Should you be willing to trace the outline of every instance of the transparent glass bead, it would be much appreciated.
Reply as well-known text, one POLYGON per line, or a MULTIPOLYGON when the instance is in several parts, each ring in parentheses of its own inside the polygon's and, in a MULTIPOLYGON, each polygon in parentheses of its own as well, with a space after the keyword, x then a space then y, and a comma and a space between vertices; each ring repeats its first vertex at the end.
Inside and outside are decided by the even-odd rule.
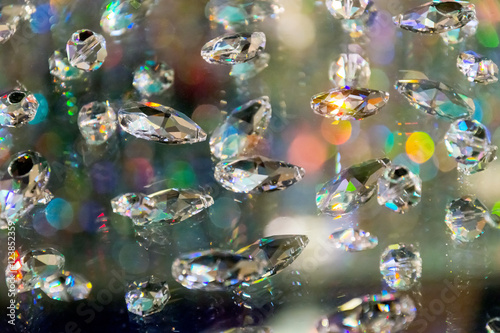
POLYGON ((158 95, 163 93, 173 85, 174 81, 174 70, 165 63, 151 60, 146 62, 145 65, 140 66, 134 73, 133 85, 136 90, 143 96, 149 97, 153 95, 158 95))
POLYGON ((460 53, 457 59, 457 66, 460 71, 467 77, 468 81, 486 84, 494 83, 498 81, 498 67, 492 60, 488 59, 483 56, 472 51, 466 51, 461 53, 460 53))
POLYGON ((108 102, 92 102, 83 106, 80 110, 78 116, 78 126, 82 135, 88 144, 95 145, 99 145, 104 143, 115 133, 117 126, 117 116, 115 112, 108 102))
POLYGON ((156 205, 156 200, 155 200, 144 194, 140 193, 127 193, 116 197, 111 200, 111 206, 114 213, 131 218, 136 225, 142 225, 150 223, 151 216, 155 216, 158 212, 156 205))
POLYGON ((15 89, 3 94, 0 98, 0 126, 13 127, 22 127, 35 118, 39 103, 36 98, 32 93, 22 89, 15 89))
POLYGON ((399 243, 388 246, 381 255, 380 264, 380 271, 387 285, 392 288, 398 290, 408 290, 420 279, 422 271, 422 260, 418 251, 416 251, 412 245, 407 245, 399 243))
POLYGON ((79 274, 72 273, 64 270, 45 278, 41 284, 41 289, 46 295, 55 300, 69 302, 80 300, 88 298, 92 288, 92 284, 86 278, 79 274))
POLYGON ((247 62, 255 58, 264 50, 266 43, 266 35, 262 32, 254 32, 250 33, 242 33, 228 34, 215 38, 208 42, 202 47, 201 54, 204 60, 210 63, 233 65, 247 62))
POLYGON ((342 53, 339 58, 330 65, 329 73, 330 81, 338 88, 348 86, 364 87, 368 85, 371 74, 370 65, 362 56, 356 53, 342 53))
POLYGON ((486 224, 495 224, 491 215, 481 201, 471 196, 464 196, 464 197, 453 200, 446 206, 446 213, 445 222, 452 233, 452 239, 462 243, 470 242, 479 237, 483 234, 486 224))
POLYGON ((106 6, 101 18, 100 24, 103 30, 108 34, 112 36, 120 36, 124 34, 135 27, 137 23, 141 22, 143 20, 151 13, 153 8, 156 3, 156 0, 116 0, 108 3, 106 6))
POLYGON ((67 81, 80 79, 84 75, 84 71, 70 65, 66 55, 62 52, 58 51, 54 51, 54 53, 49 59, 49 68, 51 75, 62 81, 67 81))
POLYGON ((329 238, 335 245, 338 249, 343 249, 348 252, 354 252, 363 251, 375 248, 378 244, 378 238, 374 236, 369 233, 359 229, 352 228, 348 228, 332 233, 329 238))
POLYGON ((68 41, 66 47, 68 61, 72 66, 85 71, 93 71, 99 69, 107 56, 106 42, 103 36, 87 29, 82 29, 72 34, 71 38, 68 41))
POLYGON ((9 5, 0 5, 0 43, 5 43, 14 35, 21 20, 25 20, 28 19, 32 11, 31 6, 27 5, 18 5, 13 4, 9 5))
POLYGON ((129 284, 125 297, 128 311, 134 314, 144 317, 151 315, 158 312, 162 311, 170 298, 170 291, 167 282, 160 279, 154 276, 150 276, 135 281, 129 284))
POLYGON ((421 192, 422 182, 419 176, 410 171, 407 167, 391 165, 378 180, 378 192, 377 199, 379 204, 384 206, 395 212, 403 214, 410 208, 418 204, 421 199, 421 192))
POLYGON ((362 16, 366 9, 370 1, 368 0, 326 0, 325 3, 327 8, 334 18, 339 19, 354 19, 362 16))

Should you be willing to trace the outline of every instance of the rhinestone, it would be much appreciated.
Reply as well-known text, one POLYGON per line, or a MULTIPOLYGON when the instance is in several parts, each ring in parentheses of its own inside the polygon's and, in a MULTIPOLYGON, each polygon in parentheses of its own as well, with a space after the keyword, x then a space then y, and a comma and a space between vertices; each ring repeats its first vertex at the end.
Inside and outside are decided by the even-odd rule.
POLYGON ((4 94, 0 98, 0 126, 13 127, 20 127, 26 124, 35 118, 39 103, 33 94, 22 89, 14 89, 4 94))
POLYGON ((90 293, 92 285, 86 278, 81 275, 69 272, 64 270, 60 272, 43 279, 41 286, 41 290, 49 297, 56 300, 68 302, 86 299, 90 293))
POLYGON ((261 21, 268 17, 272 18, 276 18, 285 10, 278 0, 211 0, 207 3, 205 12, 207 18, 211 21, 224 25, 225 29, 229 29, 244 25, 248 25, 251 23, 261 21))
POLYGON ((355 252, 367 250, 375 248, 378 244, 378 238, 375 236, 373 236, 368 232, 358 229, 351 228, 347 228, 333 233, 329 237, 334 243, 337 248, 342 249, 349 252, 355 252))
POLYGON ((134 28, 138 22, 142 21, 147 16, 151 13, 151 9, 155 4, 156 0, 118 0, 116 1, 112 1, 108 3, 102 15, 100 23, 103 31, 112 36, 121 36, 129 30, 134 28))
POLYGON ((131 218, 136 225, 142 225, 150 223, 152 217, 159 213, 155 203, 157 201, 141 193, 127 193, 116 197, 111 200, 111 206, 114 213, 131 218))
POLYGON ((370 1, 368 0, 326 0, 325 4, 327 8, 333 16, 334 18, 339 19, 353 19, 362 16, 366 9, 370 1))
POLYGON ((478 24, 479 23, 477 19, 473 19, 464 26, 460 28, 444 32, 440 34, 445 44, 450 45, 461 43, 461 42, 470 37, 475 35, 477 30, 478 24))
POLYGON ((228 75, 235 77, 241 81, 250 79, 250 78, 254 77, 266 68, 267 68, 271 57, 268 53, 262 52, 257 57, 250 61, 243 63, 233 65, 231 71, 228 75))
POLYGON ((74 33, 68 41, 66 47, 68 61, 72 66, 85 71, 94 71, 101 67, 107 55, 106 46, 106 42, 103 36, 90 30, 82 29, 74 33))
POLYGON ((143 96, 149 97, 153 95, 161 94, 171 87, 174 81, 174 70, 164 63, 150 60, 152 61, 146 61, 145 65, 139 67, 134 73, 133 87, 143 96))
POLYGON ((407 245, 399 243, 388 246, 381 255, 380 264, 380 271, 385 281, 388 285, 390 287, 397 290, 407 290, 411 288, 421 276, 422 268, 422 261, 420 257, 420 253, 414 249, 412 245, 407 245))
POLYGON ((115 133, 117 125, 116 121, 117 117, 115 112, 108 102, 92 102, 83 106, 80 110, 78 116, 78 126, 82 135, 88 144, 95 145, 99 145, 104 143, 115 133))
POLYGON ((245 33, 227 34, 216 38, 206 43, 201 50, 201 54, 205 61, 209 63, 213 63, 233 65, 250 61, 256 57, 264 50, 266 42, 266 35, 262 32, 254 32, 252 33, 245 33))
POLYGON ((119 124, 125 132, 142 139, 169 144, 188 144, 206 141, 206 134, 200 127, 184 114, 173 109, 156 103, 148 102, 134 102, 127 107, 121 108, 118 113, 119 124))
POLYGON ((215 178, 225 189, 238 193, 250 193, 265 192, 279 190, 283 190, 301 180, 306 172, 303 168, 284 162, 269 159, 262 156, 255 156, 251 157, 221 161, 215 166, 215 178))
POLYGON ((487 322, 486 327, 487 333, 500 333, 500 317, 496 317, 491 319, 487 322))
POLYGON ((393 211, 403 214, 411 207, 416 205, 420 202, 421 196, 421 190, 422 182, 419 176, 414 174, 406 167, 393 165, 388 168, 378 180, 378 192, 377 199, 379 204, 384 206, 393 211))
POLYGON ((475 82, 487 84, 497 82, 498 80, 497 76, 498 74, 498 67, 493 61, 482 56, 478 54, 473 51, 467 51, 460 53, 457 59, 457 66, 461 72, 465 75, 470 82, 475 82))
POLYGON ((342 53, 338 60, 331 63, 329 73, 330 80, 337 89, 346 86, 359 86, 363 87, 368 85, 371 73, 370 66, 369 64, 363 57, 356 53, 347 53, 349 54, 342 53))
POLYGON ((75 67, 71 66, 65 54, 59 51, 55 51, 53 55, 49 59, 49 68, 51 75, 62 81, 66 81, 79 79, 83 76, 85 72, 75 67))
POLYGON ((495 224, 489 212, 482 202, 471 196, 466 196, 454 200, 447 205, 446 212, 445 222, 452 233, 452 239, 462 243, 470 242, 482 235, 486 224, 495 224))
POLYGON ((158 312, 162 311, 170 298, 169 288, 167 283, 154 276, 150 276, 133 282, 129 285, 125 297, 128 311, 134 314, 144 317, 151 315, 158 312))

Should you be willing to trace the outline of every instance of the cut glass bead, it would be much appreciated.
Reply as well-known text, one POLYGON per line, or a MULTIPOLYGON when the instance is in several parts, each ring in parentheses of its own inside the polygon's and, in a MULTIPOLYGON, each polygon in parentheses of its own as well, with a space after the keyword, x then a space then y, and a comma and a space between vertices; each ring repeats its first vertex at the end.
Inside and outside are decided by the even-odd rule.
POLYGON ((414 249, 413 246, 399 243, 388 246, 381 255, 380 264, 380 271, 384 279, 388 286, 396 290, 408 290, 420 279, 422 271, 422 260, 419 252, 414 249))
POLYGON ((141 193, 127 193, 116 197, 111 200, 111 206, 114 213, 131 218, 136 225, 142 225, 150 223, 152 217, 159 213, 156 207, 156 200, 152 199, 148 196, 141 193))
POLYGON ((487 84, 497 82, 498 80, 498 67, 492 60, 488 59, 483 56, 472 51, 467 51, 460 53, 457 59, 457 66, 460 71, 465 75, 470 82, 474 82, 487 84))
POLYGON ((88 144, 95 145, 99 145, 104 143, 115 133, 117 126, 117 116, 115 112, 108 102, 92 102, 83 106, 80 110, 78 116, 78 126, 82 135, 88 144))
POLYGON ((353 19, 362 16, 370 2, 369 0, 326 0, 325 4, 327 8, 334 18, 339 19, 353 19))
POLYGON ((227 29, 229 29, 240 26, 249 25, 250 23, 262 21, 267 18, 276 18, 285 10, 278 0, 211 0, 207 3, 205 12, 208 19, 213 22, 216 22, 223 25, 227 29))
POLYGON ((174 79, 174 70, 165 63, 151 60, 146 62, 145 65, 140 66, 134 73, 133 85, 136 90, 143 96, 149 97, 153 95, 162 94, 173 85, 174 79))
POLYGON ((88 298, 89 295, 92 288, 92 284, 86 278, 81 275, 69 272, 64 270, 45 278, 41 284, 41 289, 46 295, 55 300, 69 302, 76 301, 88 298))
POLYGON ((53 55, 49 59, 49 70, 52 75, 58 79, 62 81, 67 81, 79 79, 83 76, 85 72, 75 67, 71 66, 65 53, 59 51, 55 51, 53 55))
POLYGON ((479 23, 477 19, 473 19, 462 27, 457 29, 447 31, 440 34, 445 44, 452 45, 460 43, 466 39, 470 37, 475 35, 477 30, 478 24, 479 23))
POLYGON ((368 250, 375 248, 378 244, 378 238, 374 236, 369 233, 359 229, 352 228, 348 228, 332 233, 329 238, 334 244, 335 244, 336 248, 343 249, 348 252, 356 252, 368 250))
POLYGON ((378 192, 377 199, 379 204, 384 206, 393 211, 403 214, 410 208, 418 204, 421 199, 421 190, 422 182, 419 176, 410 171, 407 167, 393 165, 388 168, 378 180, 378 192))
POLYGON ((329 73, 330 80, 337 89, 345 86, 350 86, 363 87, 368 85, 370 78, 371 72, 369 63, 360 55, 356 53, 344 53, 340 55, 339 59, 331 63, 329 73))
POLYGON ((29 18, 32 10, 31 6, 27 5, 0 5, 0 43, 5 43, 14 35, 21 20, 25 20, 29 18))
POLYGON ((464 196, 449 203, 446 209, 445 223, 452 232, 452 239, 462 243, 470 242, 479 237, 483 234, 486 224, 494 224, 492 217, 482 202, 471 196, 464 196))
POLYGON ((254 77, 266 68, 267 68, 271 57, 268 53, 262 52, 257 57, 250 61, 244 63, 233 65, 229 75, 235 77, 240 81, 247 80, 254 77))
POLYGON ((66 45, 67 57, 72 66, 85 71, 94 71, 101 67, 107 55, 106 46, 106 42, 103 36, 87 29, 82 29, 72 34, 66 45))
POLYGON ((206 43, 201 50, 201 54, 204 60, 210 63, 233 65, 243 63, 251 60, 258 56, 264 49, 266 44, 266 35, 262 32, 254 32, 252 33, 243 33, 227 34, 216 38, 206 43))
POLYGON ((4 94, 0 98, 0 126, 13 127, 22 127, 35 118, 39 104, 35 96, 31 93, 21 88, 12 90, 4 94))
POLYGON ((128 311, 134 314, 144 317, 151 315, 158 312, 162 311, 170 298, 170 291, 167 282, 160 279, 154 276, 151 276, 137 280, 129 284, 125 295, 125 299, 128 311))
POLYGON ((116 0, 107 4, 101 18, 100 24, 103 30, 108 34, 112 36, 121 36, 131 29, 132 29, 147 16, 151 13, 156 1, 157 0, 116 0))

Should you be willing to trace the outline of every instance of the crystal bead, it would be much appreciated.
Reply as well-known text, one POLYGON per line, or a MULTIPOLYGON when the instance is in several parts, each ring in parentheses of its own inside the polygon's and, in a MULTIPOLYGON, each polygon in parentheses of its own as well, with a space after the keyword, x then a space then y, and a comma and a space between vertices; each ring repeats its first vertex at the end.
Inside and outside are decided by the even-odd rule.
POLYGON ((378 239, 376 236, 372 236, 369 232, 366 232, 362 230, 353 228, 348 228, 332 233, 329 238, 335 244, 336 248, 343 249, 348 252, 355 252, 367 250, 375 248, 378 244, 378 239))
POLYGON ((17 29, 19 22, 23 19, 29 18, 30 12, 30 7, 27 5, 0 5, 0 43, 5 43, 13 36, 17 29))
POLYGON ((352 166, 343 170, 334 178, 323 185, 316 195, 316 203, 321 212, 327 214, 334 216, 341 216, 358 209, 360 205, 366 202, 375 194, 376 190, 377 181, 391 162, 388 158, 369 160, 363 163, 352 166))
POLYGON ((457 66, 460 71, 465 75, 470 82, 474 82, 487 84, 497 82, 498 80, 497 76, 498 74, 498 67, 492 60, 488 59, 483 56, 478 54, 473 51, 466 51, 461 53, 460 53, 457 59, 457 66))
POLYGON ((174 70, 165 63, 151 60, 146 62, 145 65, 140 66, 134 73, 133 85, 136 90, 143 96, 149 97, 153 95, 162 94, 173 85, 174 79, 174 70))
POLYGON ((243 63, 233 65, 229 75, 235 77, 241 81, 247 80, 254 77, 266 68, 267 68, 271 57, 268 53, 262 52, 257 57, 250 61, 243 63))
POLYGON ((270 327, 260 326, 248 326, 244 327, 241 327, 233 328, 226 330, 225 330, 220 333, 273 333, 273 331, 270 327))
POLYGON ((407 245, 399 243, 388 246, 381 255, 380 264, 380 271, 385 281, 389 287, 398 290, 408 290, 414 285, 421 276, 422 270, 422 260, 419 252, 414 249, 412 245, 407 245))
POLYGON ((445 144, 450 156, 454 158, 458 163, 458 169, 466 174, 472 174, 484 170, 488 164, 496 158, 496 153, 497 147, 491 144, 489 132, 485 126, 476 120, 459 120, 451 124, 450 128, 445 136, 445 144))
POLYGON ((103 30, 108 34, 112 36, 121 36, 129 30, 134 28, 137 22, 138 23, 151 13, 152 9, 156 2, 155 0, 115 0, 107 4, 100 21, 100 24, 103 30))
POLYGON ((491 319, 487 322, 486 327, 487 333, 500 333, 500 317, 496 317, 491 319))
POLYGON ((418 204, 421 199, 421 190, 422 182, 419 176, 411 172, 407 167, 393 165, 388 168, 378 180, 378 192, 377 199, 379 204, 384 206, 393 211, 403 214, 410 208, 418 204))
POLYGON ((51 170, 49 164, 43 156, 37 152, 28 150, 20 152, 14 155, 8 165, 8 174, 12 177, 13 191, 22 194, 24 198, 37 201, 45 197, 46 193, 44 191, 49 181, 51 170))
POLYGON ((276 18, 285 10, 278 0, 211 0, 207 3, 205 12, 207 18, 211 21, 224 25, 225 29, 230 29, 236 27, 250 24, 250 23, 262 21, 267 17, 276 18))
POLYGON ((129 284, 125 297, 128 311, 134 314, 144 317, 151 315, 158 312, 162 311, 170 298, 170 293, 168 285, 166 281, 163 281, 154 276, 150 276, 135 281, 129 284))
POLYGON ((56 250, 51 248, 45 249, 37 249, 26 252, 15 259, 14 263, 9 263, 7 267, 5 276, 6 276, 7 285, 14 283, 16 287, 16 292, 19 293, 27 292, 39 287, 43 279, 63 269, 65 263, 65 259, 63 254, 56 250))
POLYGON ((142 225, 150 223, 150 218, 158 214, 158 210, 156 206, 156 200, 153 199, 141 193, 127 193, 116 197, 111 200, 111 206, 114 213, 131 218, 136 225, 142 225))
POLYGON ((87 279, 81 275, 69 272, 64 270, 45 278, 41 284, 41 290, 48 296, 53 299, 60 301, 70 302, 85 299, 88 297, 92 288, 92 284, 87 279))
POLYGON ((266 35, 262 32, 254 32, 252 33, 243 33, 227 34, 211 40, 204 45, 201 51, 201 55, 206 62, 211 63, 233 65, 246 62, 251 60, 258 56, 264 49, 266 44, 266 35))
POLYGON ((95 145, 99 145, 104 143, 115 133, 117 126, 117 117, 115 112, 108 102, 92 102, 83 106, 80 110, 78 116, 78 126, 82 135, 88 144, 95 145))
POLYGON ((283 190, 294 184, 302 179, 305 173, 303 168, 284 162, 269 159, 262 156, 254 156, 231 160, 220 161, 216 166, 214 175, 216 180, 226 189, 238 193, 253 193, 283 190))
POLYGON ((258 144, 269 124, 272 114, 272 109, 267 96, 264 96, 250 101, 234 109, 229 115, 225 121, 214 130, 210 139, 210 149, 213 156, 219 159, 224 159, 233 158, 249 152, 258 144))
POLYGON ((389 99, 389 93, 383 91, 361 88, 351 88, 347 86, 340 88, 335 88, 327 92, 320 93, 311 97, 311 107, 314 112, 319 115, 336 120, 359 120, 376 114, 380 109, 386 105, 389 99))
POLYGON ((119 124, 124 131, 139 138, 151 141, 169 144, 190 144, 205 141, 207 135, 200 127, 184 114, 175 110, 172 108, 155 103, 149 102, 135 102, 127 106, 120 109, 118 113, 119 124))
POLYGON ((81 70, 70 65, 70 64, 65 54, 59 51, 55 51, 53 55, 49 59, 49 68, 51 75, 62 81, 67 81, 79 79, 84 75, 84 71, 81 70))
POLYGON ((337 19, 353 19, 362 16, 366 9, 370 1, 368 0, 326 0, 325 3, 327 8, 330 12, 333 17, 337 19))
POLYGON ((472 20, 476 18, 475 8, 473 4, 450 1, 444 1, 442 2, 431 2, 421 5, 410 10, 405 13, 394 17, 394 21, 400 28, 414 32, 431 34, 444 32, 462 27, 472 20))
POLYGON ((208 291, 226 290, 228 287, 239 284, 243 282, 250 282, 259 279, 265 272, 265 263, 251 258, 247 256, 236 254, 230 251, 218 250, 208 250, 206 251, 184 254, 178 257, 174 262, 172 266, 172 275, 180 284, 189 289, 200 289, 208 291))
POLYGON ((330 80, 336 88, 341 88, 345 86, 359 86, 363 87, 368 85, 370 78, 371 72, 369 63, 360 55, 356 53, 347 53, 349 54, 342 53, 337 61, 332 62, 330 66, 329 73, 330 80))
POLYGON ((373 4, 373 2, 369 1, 368 5, 362 15, 354 19, 342 19, 340 23, 342 28, 344 32, 348 33, 351 38, 359 38, 365 35, 370 29, 373 23, 378 12, 373 4))
POLYGON ((481 236, 484 231, 486 224, 493 224, 494 222, 491 215, 481 201, 470 196, 466 196, 454 200, 447 205, 446 212, 445 222, 452 233, 452 239, 462 243, 470 242, 481 236))
POLYGON ((13 127, 20 127, 26 124, 35 118, 39 103, 36 98, 32 93, 21 88, 12 90, 4 94, 0 98, 0 126, 13 127))
POLYGON ((107 55, 106 46, 106 42, 103 36, 87 29, 82 29, 72 34, 71 38, 68 41, 66 47, 68 61, 72 66, 85 71, 94 71, 101 67, 107 55))
POLYGON ((447 31, 440 34, 445 44, 450 45, 461 43, 461 42, 470 37, 475 35, 477 30, 478 24, 479 23, 477 19, 473 19, 464 26, 460 28, 452 30, 447 31))

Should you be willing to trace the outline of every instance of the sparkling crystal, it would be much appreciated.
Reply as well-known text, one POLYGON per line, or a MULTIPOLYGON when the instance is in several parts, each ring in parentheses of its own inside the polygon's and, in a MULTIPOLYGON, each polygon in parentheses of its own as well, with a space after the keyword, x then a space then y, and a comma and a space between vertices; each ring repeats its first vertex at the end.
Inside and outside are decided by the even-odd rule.
POLYGON ((269 159, 262 156, 249 157, 232 160, 225 160, 220 162, 216 165, 214 175, 216 180, 225 188, 231 191, 239 193, 253 193, 279 190, 283 190, 301 180, 306 172, 303 168, 284 162, 269 159))
POLYGON ((107 4, 101 18, 100 24, 103 30, 108 34, 112 36, 121 36, 129 30, 134 28, 137 22, 138 23, 151 13, 152 8, 155 4, 155 0, 116 0, 107 4))
POLYGON ((334 243, 337 248, 341 248, 349 252, 355 252, 367 250, 375 248, 378 244, 378 238, 375 236, 373 236, 368 232, 358 229, 351 228, 347 228, 333 233, 329 237, 334 243))
POLYGON ((362 15, 356 18, 352 19, 342 19, 340 23, 343 30, 350 35, 351 38, 359 38, 365 35, 370 29, 373 23, 378 12, 373 4, 373 2, 369 1, 368 5, 362 15))
POLYGON ((249 326, 245 327, 241 327, 233 328, 226 330, 220 333, 272 333, 273 331, 270 327, 260 326, 249 326))
POLYGON ((8 169, 8 173, 12 179, 12 190, 23 195, 24 198, 28 199, 32 199, 36 201, 46 198, 46 192, 44 191, 49 181, 51 170, 47 160, 42 155, 37 152, 28 150, 20 152, 14 155, 9 163, 8 169))
POLYGON ((129 284, 125 297, 128 311, 134 314, 144 317, 148 316, 161 311, 164 307, 170 298, 169 288, 167 282, 160 279, 154 276, 150 276, 133 282, 129 284))
POLYGON ((23 89, 15 89, 3 94, 0 98, 0 126, 13 127, 19 127, 25 125, 35 118, 39 103, 33 94, 23 89))
POLYGON ((460 53, 457 59, 457 66, 461 72, 465 75, 470 82, 475 82, 487 84, 497 82, 498 80, 497 76, 498 74, 498 67, 492 60, 488 59, 483 56, 478 54, 473 51, 466 51, 461 53, 460 53))
POLYGON ((161 94, 171 87, 174 81, 174 70, 165 63, 151 60, 146 62, 145 65, 140 66, 134 73, 133 86, 141 95, 148 97, 155 95, 161 94))
POLYGON ((330 80, 334 85, 335 87, 340 88, 346 86, 359 86, 363 87, 368 85, 371 73, 370 66, 368 62, 360 55, 356 53, 347 53, 349 54, 342 53, 337 61, 331 62, 329 73, 330 80))
POLYGON ((486 327, 487 333, 500 333, 500 317, 496 317, 491 319, 487 322, 486 327))
MULTIPOLYGON (((7 284, 14 283, 16 287, 16 292, 20 293, 30 291, 35 288, 38 288, 43 279, 59 271, 64 267, 65 261, 63 254, 52 248, 48 248, 46 249, 37 249, 26 252, 19 256, 13 257, 14 262, 9 261, 6 271, 6 278, 7 284)), ((16 255, 18 255, 16 250, 16 255)))
POLYGON ((485 126, 476 120, 458 120, 452 124, 445 136, 445 144, 450 156, 454 158, 458 163, 458 169, 466 174, 470 174, 484 170, 488 163, 492 161, 496 158, 496 153, 497 147, 491 144, 489 132, 485 126))
POLYGON ((340 88, 335 88, 329 91, 314 95, 311 99, 311 107, 314 112, 322 116, 336 120, 351 120, 355 119, 360 120, 375 114, 389 101, 389 93, 383 91, 361 88, 351 88, 347 86, 340 88))
POLYGON ((95 145, 99 145, 106 142, 114 133, 117 127, 117 117, 115 112, 108 102, 92 102, 83 106, 80 110, 78 116, 78 128, 88 144, 95 145))
POLYGON ((378 203, 396 212, 403 214, 411 207, 416 205, 420 202, 421 196, 421 190, 422 182, 419 176, 411 172, 407 167, 393 165, 388 168, 378 180, 378 193, 377 197, 378 203))
POLYGON ((441 2, 431 2, 421 5, 410 10, 403 14, 394 17, 394 21, 400 28, 414 32, 425 33, 431 34, 444 32, 462 27, 475 18, 475 7, 471 4, 452 1, 443 1, 441 2))
POLYGON ((51 75, 62 81, 66 81, 79 79, 84 75, 84 71, 81 70, 70 65, 70 64, 65 54, 59 51, 55 51, 53 55, 49 59, 49 68, 51 75))
POLYGON ((243 63, 233 65, 231 71, 228 75, 235 77, 241 81, 250 79, 250 78, 254 77, 266 68, 267 68, 271 57, 268 53, 262 52, 257 57, 250 61, 243 63))
POLYGON ((335 19, 353 19, 362 16, 366 9, 370 1, 368 0, 326 0, 325 3, 327 8, 335 19))
POLYGON ((225 121, 214 130, 210 139, 210 148, 212 155, 219 159, 224 159, 233 158, 246 153, 251 150, 257 145, 269 124, 272 114, 271 107, 268 96, 264 96, 257 99, 252 100, 234 109, 229 115, 225 121))
POLYGON ((265 263, 251 258, 247 256, 236 254, 230 251, 218 250, 207 250, 207 251, 184 254, 177 258, 172 265, 172 275, 180 284, 189 289, 202 289, 208 291, 224 290, 228 287, 245 282, 249 282, 259 279, 265 272, 265 263))
POLYGON ((206 17, 211 21, 224 25, 226 29, 249 24, 254 22, 263 21, 266 17, 276 18, 285 10, 278 0, 210 0, 206 6, 206 17))
POLYGON ((4 43, 10 39, 14 34, 20 21, 29 17, 29 13, 30 7, 27 5, 0 5, 0 43, 4 43))
POLYGON ((86 299, 90 293, 93 285, 86 278, 81 275, 69 272, 64 270, 45 278, 41 284, 41 290, 49 297, 56 300, 68 302, 86 299))
POLYGON ((494 222, 489 212, 482 202, 471 196, 466 196, 454 200, 447 205, 446 212, 445 222, 452 233, 452 239, 456 240, 463 243, 470 242, 482 235, 486 224, 493 224, 494 222))
POLYGON ((388 285, 390 287, 397 290, 407 290, 411 288, 421 276, 422 270, 422 260, 419 252, 414 249, 412 245, 407 245, 399 243, 388 246, 381 255, 380 264, 380 271, 385 281, 388 285))
POLYGON ((246 62, 252 60, 264 50, 266 42, 266 35, 262 32, 254 32, 252 33, 243 33, 227 34, 216 38, 206 43, 201 50, 201 54, 205 61, 209 63, 214 63, 232 65, 246 62))
POLYGON ((341 171, 336 177, 323 185, 316 195, 316 203, 321 212, 327 214, 335 216, 341 216, 358 209, 360 205, 366 202, 375 194, 376 190, 377 181, 391 162, 388 158, 370 160, 360 164, 354 165, 341 171))
POLYGON ((457 44, 470 37, 475 35, 477 30, 478 24, 479 23, 477 19, 473 19, 464 26, 460 28, 444 32, 440 34, 445 44, 450 45, 457 44))
POLYGON ((205 141, 207 135, 200 127, 184 114, 173 109, 156 103, 148 102, 135 102, 127 107, 121 108, 118 113, 119 123, 123 130, 132 135, 142 139, 170 144, 188 144, 205 141))
POLYGON ((87 29, 82 29, 74 33, 68 41, 66 47, 68 61, 72 66, 85 71, 94 71, 101 67, 107 55, 106 46, 106 42, 103 36, 87 29))
POLYGON ((141 193, 127 193, 116 197, 111 200, 111 206, 114 213, 131 218, 136 225, 142 225, 150 223, 150 217, 158 215, 158 210, 156 206, 156 200, 153 199, 141 193))

